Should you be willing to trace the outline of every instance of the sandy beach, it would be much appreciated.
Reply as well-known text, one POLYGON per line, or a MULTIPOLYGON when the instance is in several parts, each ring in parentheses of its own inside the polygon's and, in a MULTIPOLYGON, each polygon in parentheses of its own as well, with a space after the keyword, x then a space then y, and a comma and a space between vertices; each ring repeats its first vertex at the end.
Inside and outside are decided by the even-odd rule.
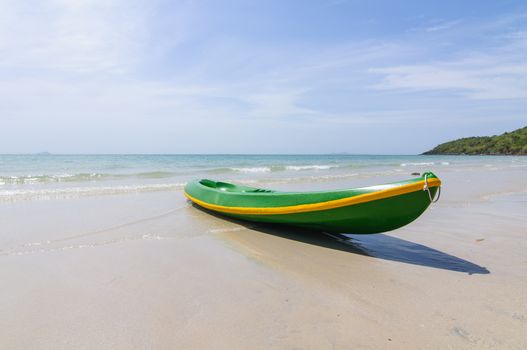
POLYGON ((101 0, 0 1, 0 350, 405 350, 484 349, 527 350, 527 1, 316 0, 312 1, 101 0))
MULTIPOLYGON (((444 184, 441 199, 412 224, 387 234, 334 236, 283 227, 257 225, 229 220, 209 214, 186 201, 180 189, 142 193, 12 201, 0 204, 1 235, 0 240, 0 349, 11 349, 523 349, 527 348, 527 191, 525 169, 437 171, 444 184)), ((347 179, 317 183, 275 184, 275 188, 335 188, 373 183, 371 179, 347 179)), ((399 180, 409 174, 391 175, 399 180)))

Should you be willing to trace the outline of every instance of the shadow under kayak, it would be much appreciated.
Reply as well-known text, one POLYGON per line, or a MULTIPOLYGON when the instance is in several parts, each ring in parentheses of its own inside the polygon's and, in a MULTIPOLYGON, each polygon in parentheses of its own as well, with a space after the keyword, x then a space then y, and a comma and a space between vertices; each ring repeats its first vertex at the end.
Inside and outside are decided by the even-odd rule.
POLYGON ((205 179, 191 181, 185 186, 184 194, 189 200, 202 207, 229 217, 256 222, 283 224, 335 233, 371 234, 394 230, 411 222, 421 215, 431 203, 439 190, 441 182, 437 176, 431 172, 425 172, 422 176, 408 180, 381 185, 360 188, 313 192, 283 192, 250 187, 205 179))

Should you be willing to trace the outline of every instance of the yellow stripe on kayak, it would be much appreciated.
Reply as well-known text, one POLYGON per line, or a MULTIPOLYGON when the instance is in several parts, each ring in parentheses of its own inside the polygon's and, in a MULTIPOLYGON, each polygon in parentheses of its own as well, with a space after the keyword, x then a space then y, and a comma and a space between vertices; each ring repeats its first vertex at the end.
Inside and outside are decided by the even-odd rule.
MULTIPOLYGON (((184 192, 185 196, 193 202, 205 208, 215 211, 232 214, 257 215, 291 214, 325 210, 338 208, 372 201, 396 196, 417 191, 423 191, 424 181, 412 183, 378 191, 330 201, 307 204, 296 205, 280 207, 237 207, 225 206, 207 203, 195 198, 184 192)), ((441 181, 436 178, 430 178, 428 181, 428 187, 437 187, 441 185, 441 181)))

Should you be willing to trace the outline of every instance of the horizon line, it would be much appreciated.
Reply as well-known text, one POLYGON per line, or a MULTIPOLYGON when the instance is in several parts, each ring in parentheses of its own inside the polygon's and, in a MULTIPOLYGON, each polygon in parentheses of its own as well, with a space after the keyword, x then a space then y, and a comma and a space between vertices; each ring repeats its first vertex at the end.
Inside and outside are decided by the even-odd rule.
POLYGON ((0 156, 17 156, 21 155, 26 156, 106 156, 123 155, 138 156, 142 155, 165 156, 305 156, 320 156, 324 155, 347 156, 418 156, 424 154, 392 154, 370 153, 351 153, 345 152, 323 153, 62 153, 40 152, 33 153, 0 153, 0 156))

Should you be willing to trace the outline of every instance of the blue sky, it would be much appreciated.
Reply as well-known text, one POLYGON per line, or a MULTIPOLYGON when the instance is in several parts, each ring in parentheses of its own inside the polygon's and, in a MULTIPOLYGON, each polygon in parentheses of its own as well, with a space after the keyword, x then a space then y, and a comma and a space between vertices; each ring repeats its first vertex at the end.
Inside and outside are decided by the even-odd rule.
POLYGON ((0 153, 27 153, 45 151, 56 153, 303 153, 418 154, 450 139, 475 135, 490 135, 527 126, 527 4, 523 1, 250 1, 189 1, 81 0, 28 1, 0 0, 0 153))

